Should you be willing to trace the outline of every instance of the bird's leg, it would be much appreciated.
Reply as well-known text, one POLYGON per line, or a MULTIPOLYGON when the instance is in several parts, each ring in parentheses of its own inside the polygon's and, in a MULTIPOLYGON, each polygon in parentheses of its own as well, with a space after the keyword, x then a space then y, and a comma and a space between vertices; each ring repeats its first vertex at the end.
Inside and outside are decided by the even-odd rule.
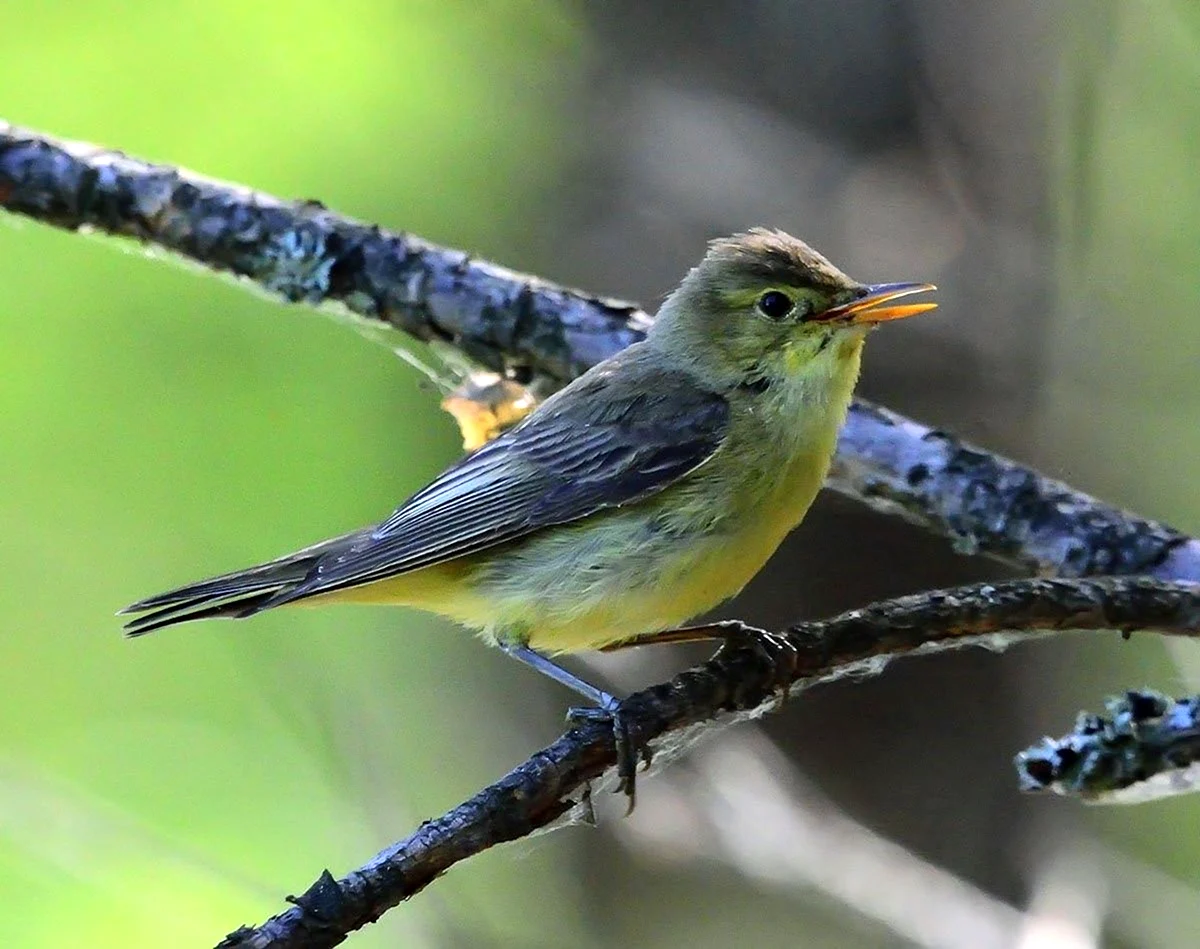
POLYGON ((626 794, 628 801, 627 816, 635 807, 636 769, 639 750, 636 737, 622 711, 620 701, 610 694, 585 681, 538 652, 525 645, 501 642, 501 647, 507 654, 587 698, 596 707, 576 707, 568 710, 567 716, 570 721, 602 721, 611 723, 615 742, 619 783, 619 790, 626 794))
POLYGON ((637 646, 686 643, 722 640, 722 644, 716 655, 727 649, 734 649, 749 645, 770 662, 773 670, 771 687, 779 691, 781 704, 786 701, 790 684, 797 667, 799 656, 796 646, 784 635, 753 627, 736 620, 729 620, 644 634, 617 643, 602 647, 601 651, 608 652, 637 646))

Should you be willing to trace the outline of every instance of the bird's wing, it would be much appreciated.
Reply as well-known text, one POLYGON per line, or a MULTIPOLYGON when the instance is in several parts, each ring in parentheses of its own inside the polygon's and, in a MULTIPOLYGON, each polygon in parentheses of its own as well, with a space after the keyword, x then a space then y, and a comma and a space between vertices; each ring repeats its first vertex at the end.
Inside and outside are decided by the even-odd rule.
POLYGON ((331 552, 315 564, 307 580, 266 604, 271 607, 293 599, 358 585, 468 555, 548 527, 579 519, 601 510, 636 502, 660 491, 707 461, 724 441, 730 409, 723 395, 704 389, 692 375, 678 370, 651 369, 631 354, 596 368, 550 399, 522 423, 458 463, 398 508, 385 522, 350 547, 331 552))

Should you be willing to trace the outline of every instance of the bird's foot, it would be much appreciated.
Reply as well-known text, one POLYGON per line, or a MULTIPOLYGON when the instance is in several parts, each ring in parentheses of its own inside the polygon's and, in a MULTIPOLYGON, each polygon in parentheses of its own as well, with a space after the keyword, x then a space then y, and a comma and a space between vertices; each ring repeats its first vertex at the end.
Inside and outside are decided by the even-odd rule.
POLYGON ((747 625, 739 621, 727 621, 712 624, 713 629, 724 641, 714 658, 729 650, 751 648, 770 664, 772 672, 769 684, 771 691, 778 694, 780 706, 788 700, 789 689, 799 663, 799 651, 787 636, 747 625))
POLYGON ((627 799, 626 817, 632 813, 636 804, 636 774, 639 757, 649 764, 650 756, 648 747, 640 743, 636 728, 624 713, 619 700, 606 694, 605 699, 600 705, 569 708, 566 718, 573 723, 594 722, 603 722, 611 724, 616 752, 618 781, 618 791, 625 794, 627 799))
POLYGON ((636 773, 637 760, 640 754, 649 763, 649 750, 639 741, 636 731, 623 711, 621 702, 610 694, 581 679, 552 660, 519 641, 503 641, 499 643, 506 653, 594 702, 593 706, 571 708, 567 714, 568 721, 587 722, 600 721, 611 725, 615 744, 620 791, 626 794, 628 801, 627 817, 635 807, 636 773))

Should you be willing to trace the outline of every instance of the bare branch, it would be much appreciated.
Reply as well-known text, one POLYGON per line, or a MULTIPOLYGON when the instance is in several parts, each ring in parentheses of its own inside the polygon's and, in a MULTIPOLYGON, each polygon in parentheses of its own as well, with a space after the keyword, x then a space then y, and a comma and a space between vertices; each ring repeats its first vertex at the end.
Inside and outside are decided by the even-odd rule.
POLYGON ((1139 574, 1177 580, 1200 580, 1200 542, 1161 524, 1122 511, 1031 469, 870 403, 857 399, 841 435, 828 487, 951 539, 958 552, 986 554, 1031 573, 1069 577, 1139 574))
MULTIPOLYGON (((168 166, 154 165, 90 145, 66 142, 0 123, 0 207, 69 230, 89 229, 146 242, 215 271, 237 275, 279 299, 330 309, 379 334, 399 330, 421 340, 449 344, 487 368, 540 376, 559 385, 643 336, 651 318, 634 304, 594 296, 471 258, 466 254, 345 218, 312 201, 293 203, 168 166)), ((1031 572, 1068 576, 1147 574, 1168 579, 1200 579, 1200 543, 1165 526, 1130 515, 1026 468, 858 399, 845 425, 829 486, 842 493, 894 513, 953 540, 959 550, 989 554, 1031 572)))
POLYGON ((1200 784, 1200 695, 1174 700, 1151 691, 1140 690, 1107 701, 1105 715, 1080 714, 1072 732, 1059 739, 1047 738, 1017 755, 1016 762, 1023 790, 1052 792, 1098 803, 1136 803, 1196 791, 1200 784))
MULTIPOLYGON (((789 629, 787 635, 800 654, 790 691, 796 692, 818 684, 880 671, 889 659, 905 655, 933 653, 975 644, 999 649, 1013 642, 1068 630, 1145 629, 1169 635, 1193 636, 1200 633, 1200 586, 1143 578, 1101 578, 1089 580, 1035 579, 971 586, 904 597, 789 629)), ((588 783, 602 777, 616 762, 610 729, 599 722, 569 731, 497 782, 339 880, 326 871, 289 909, 254 929, 245 928, 229 935, 218 949, 313 949, 338 945, 350 932, 379 918, 387 909, 416 894, 454 864, 493 846, 554 825, 586 819, 588 783)), ((716 726, 760 714, 775 704, 775 664, 750 645, 723 648, 712 660, 627 699, 622 707, 637 732, 654 743, 657 759, 674 757, 716 726)))
POLYGON ((137 240, 174 253, 208 269, 241 277, 282 301, 324 307, 382 330, 399 330, 421 340, 451 342, 480 364, 494 370, 522 366, 564 382, 642 337, 650 319, 636 305, 597 297, 557 286, 400 233, 389 232, 328 211, 317 201, 290 202, 165 165, 155 165, 92 145, 55 139, 0 123, 0 207, 67 230, 88 229, 137 240))

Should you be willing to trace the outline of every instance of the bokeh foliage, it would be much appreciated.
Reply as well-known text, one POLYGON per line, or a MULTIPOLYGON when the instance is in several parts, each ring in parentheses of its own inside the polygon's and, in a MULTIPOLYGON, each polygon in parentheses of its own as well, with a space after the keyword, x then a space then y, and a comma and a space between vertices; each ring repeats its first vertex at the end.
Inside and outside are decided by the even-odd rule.
MULTIPOLYGON (((3 638, 0 642, 0 891, 19 895, 0 916, 0 943, 12 946, 207 945, 239 922, 260 921, 325 865, 344 870, 520 758, 529 748, 511 737, 513 711, 489 712, 504 662, 447 627, 406 612, 306 611, 245 627, 195 628, 139 642, 122 641, 114 609, 158 588, 267 557, 376 519, 459 452, 455 431, 420 375, 346 328, 147 256, 6 218, 0 228, 0 485, 3 638)), ((6 119, 295 196, 315 195, 341 210, 503 256, 558 164, 556 132, 583 38, 578 25, 556 5, 520 2, 167 3, 27 4, 7 10, 0 38, 0 79, 6 119)), ((418 945, 438 917, 503 933, 541 893, 555 893, 552 851, 522 865, 537 887, 511 886, 494 866, 464 872, 427 905, 399 913, 362 945, 418 945)))

